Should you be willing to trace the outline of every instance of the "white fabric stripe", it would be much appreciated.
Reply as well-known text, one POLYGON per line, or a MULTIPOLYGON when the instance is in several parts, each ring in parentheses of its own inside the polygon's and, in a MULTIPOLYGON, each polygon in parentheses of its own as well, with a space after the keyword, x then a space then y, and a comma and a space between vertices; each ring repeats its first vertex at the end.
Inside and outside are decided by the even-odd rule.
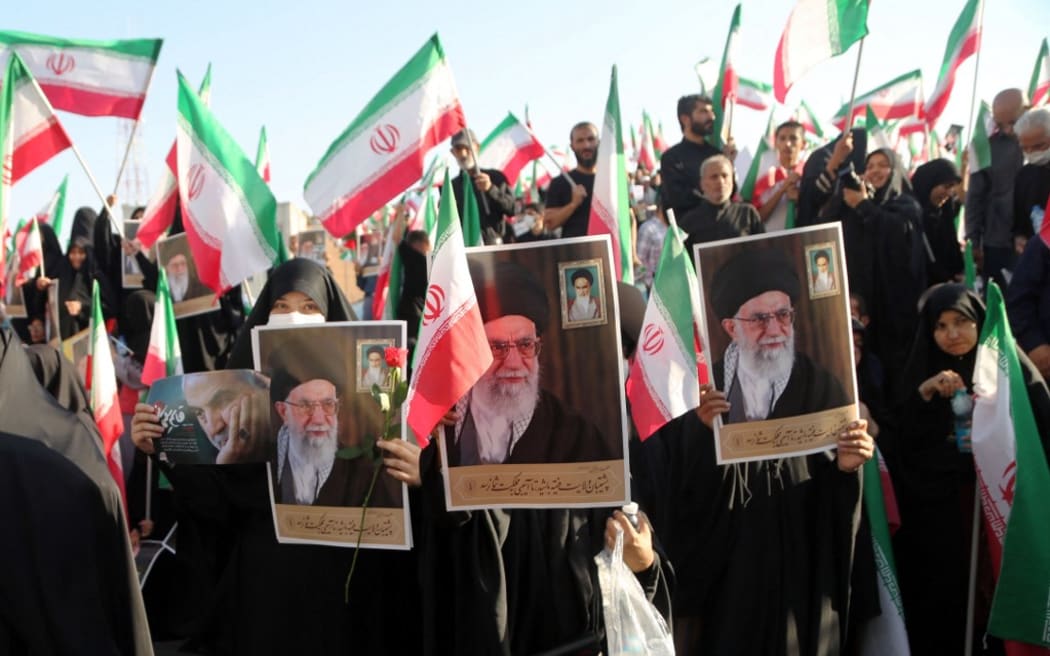
POLYGON ((485 148, 479 155, 479 164, 484 168, 498 169, 502 171, 520 150, 532 144, 532 138, 529 132, 520 126, 516 125, 502 133, 485 148))
POLYGON ((830 18, 836 15, 830 6, 835 0, 800 0, 791 13, 784 35, 784 68, 786 80, 790 83, 800 78, 808 69, 832 56, 831 35, 828 28, 830 18))
POLYGON ((990 518, 989 525, 995 537, 1001 545, 1005 536, 1006 526, 1011 510, 1011 504, 999 490, 1009 489, 1008 481, 1002 479, 1016 459, 1016 437, 1012 418, 1010 396, 1010 382, 1006 368, 1005 358, 1000 358, 999 344, 994 339, 979 345, 973 380, 976 399, 973 411, 971 441, 984 507, 984 515, 990 518))
MULTIPOLYGON (((154 67, 151 60, 90 48, 58 48, 46 46, 19 44, 14 47, 38 82, 61 85, 124 96, 144 96, 154 67), (63 54, 73 59, 73 69, 57 76, 48 65, 49 56, 63 54)), ((0 70, 5 70, 7 61, 10 56, 10 48, 0 47, 0 70)))
POLYGON ((28 77, 15 91, 13 100, 12 117, 13 137, 15 150, 36 135, 50 128, 52 121, 56 121, 53 113, 42 95, 32 83, 28 77))
POLYGON ((644 348, 645 332, 642 337, 643 343, 639 344, 636 354, 640 361, 649 393, 669 414, 668 419, 682 414, 692 408, 699 397, 699 388, 696 363, 682 349, 681 339, 685 337, 676 335, 674 326, 669 320, 671 312, 655 290, 646 308, 643 323, 643 331, 649 331, 651 325, 663 334, 663 347, 651 356, 644 348), (653 385, 650 381, 658 383, 653 385))

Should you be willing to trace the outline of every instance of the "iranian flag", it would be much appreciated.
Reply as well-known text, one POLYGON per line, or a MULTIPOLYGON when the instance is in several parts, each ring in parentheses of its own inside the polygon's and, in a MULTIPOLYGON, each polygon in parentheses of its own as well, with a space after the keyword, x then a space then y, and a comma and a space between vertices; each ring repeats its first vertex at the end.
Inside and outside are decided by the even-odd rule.
POLYGON ((432 431, 441 419, 473 386, 491 365, 492 357, 470 275, 456 203, 446 171, 440 202, 437 239, 434 246, 429 282, 414 359, 413 374, 405 404, 407 408, 407 422, 422 447, 427 446, 432 431))
POLYGON ((171 295, 164 267, 158 267, 159 277, 149 343, 141 378, 142 383, 147 386, 162 378, 183 374, 182 359, 171 295))
POLYGON ((640 147, 638 151, 637 161, 638 165, 643 166, 645 170, 650 172, 655 171, 657 164, 651 125, 648 115, 643 110, 643 118, 641 130, 641 139, 640 147))
POLYGON ((756 148, 740 190, 741 199, 759 206, 762 194, 773 187, 772 179, 775 175, 775 170, 779 162, 778 154, 773 145, 773 134, 775 130, 773 112, 770 113, 766 129, 756 148))
POLYGON ((967 0, 950 33, 943 60, 936 85, 925 106, 925 120, 931 127, 935 124, 947 105, 953 88, 958 69, 965 60, 976 53, 980 46, 981 34, 981 21, 983 13, 983 0, 967 0))
POLYGON ((683 243, 672 212, 667 216, 670 224, 665 236, 661 256, 644 316, 640 340, 631 365, 626 385, 632 418, 642 440, 646 439, 669 421, 699 406, 699 377, 697 364, 695 299, 699 298, 698 286, 693 265, 683 243))
POLYGON ((399 267, 399 262, 395 262, 398 245, 394 239, 399 220, 395 212, 395 218, 387 228, 373 298, 371 312, 372 318, 376 320, 387 318, 395 318, 387 316, 386 310, 393 309, 395 313, 400 291, 400 272, 397 273, 397 290, 392 294, 394 282, 392 278, 392 272, 395 265, 399 267))
POLYGON ((28 280, 30 272, 43 264, 43 253, 42 242, 38 222, 35 217, 28 221, 18 231, 15 236, 18 261, 18 267, 16 277, 14 282, 15 286, 20 286, 28 280))
POLYGON ((58 237, 59 243, 63 250, 67 250, 72 228, 72 221, 65 222, 64 211, 68 180, 68 175, 66 175, 48 202, 36 215, 36 219, 50 225, 58 237))
POLYGON ((1050 497, 1050 476, 1001 292, 994 282, 988 288, 988 308, 978 347, 974 378, 975 404, 972 421, 972 447, 993 564, 999 572, 988 623, 988 634, 1025 645, 1007 645, 1007 653, 1031 653, 1032 646, 1050 647, 1050 524, 1047 520, 1046 499, 1050 497))
POLYGON ((796 120, 801 123, 806 131, 819 138, 824 138, 824 131, 815 113, 803 99, 800 104, 795 113, 796 120))
POLYGON ((426 152, 466 126, 451 70, 446 61, 439 39, 436 33, 390 80, 332 144, 305 183, 304 197, 328 231, 339 239, 351 232, 359 224, 421 177, 426 152))
POLYGON ((991 109, 987 103, 982 101, 974 127, 969 147, 969 154, 967 160, 970 173, 972 173, 991 167, 991 151, 989 139, 992 119, 991 109))
POLYGON ((511 112, 480 144, 478 163, 481 167, 499 170, 507 177, 509 183, 513 184, 526 164, 543 156, 545 151, 542 143, 538 141, 530 129, 519 121, 511 112))
POLYGON ((270 183, 271 179, 271 162, 265 126, 261 126, 255 164, 257 170, 265 183, 270 183))
POLYGON ((662 158, 662 154, 668 149, 668 146, 663 135, 662 121, 659 121, 655 132, 650 128, 655 154, 658 161, 662 158))
POLYGON ((740 77, 737 93, 737 102, 742 106, 761 111, 770 110, 773 106, 774 102, 773 89, 771 85, 740 77))
POLYGON ((118 396, 117 381, 109 343, 109 338, 103 319, 98 280, 93 282, 92 297, 92 319, 90 323, 90 378, 89 382, 91 407, 94 419, 100 431, 103 442, 103 453, 110 471, 119 488, 126 507, 126 498, 119 441, 124 427, 118 396))
POLYGON ((622 135, 618 94, 617 68, 614 64, 612 68, 610 87, 601 134, 601 143, 605 145, 599 151, 588 229, 588 235, 609 234, 612 239, 612 247, 617 278, 629 283, 633 282, 633 249, 631 239, 631 224, 626 165, 622 135))
POLYGON ((179 82, 177 136, 177 161, 179 194, 183 223, 201 282, 220 294, 278 262, 280 236, 276 224, 276 200, 252 163, 180 73, 179 82))
POLYGON ((890 137, 884 126, 875 115, 871 107, 869 105, 866 109, 865 127, 868 135, 868 151, 872 152, 879 149, 894 149, 890 142, 890 137))
POLYGON ((3 140, 3 164, 5 184, 12 186, 33 170, 70 146, 71 141, 55 115, 47 99, 19 55, 7 57, 0 100, 0 136, 3 140))
POLYGON ((712 99, 714 104, 715 120, 713 128, 713 144, 720 149, 723 145, 723 132, 725 128, 726 107, 738 97, 739 77, 735 65, 735 57, 740 29, 741 5, 737 4, 733 13, 724 48, 721 64, 719 78, 712 94, 712 99))
MULTIPOLYGON (((165 159, 166 166, 163 168, 162 181, 147 204, 136 238, 144 249, 150 249, 167 231, 173 222, 178 204, 178 192, 176 156, 177 152, 177 143, 173 142, 165 159)), ((211 77, 211 65, 209 64, 199 89, 198 94, 205 106, 210 103, 211 77)))
POLYGON ((1050 102, 1050 50, 1047 39, 1044 38, 1035 63, 1028 90, 1031 105, 1035 107, 1050 102))
POLYGON ((865 114, 866 108, 870 106, 876 117, 882 121, 909 118, 914 116, 923 117, 923 94, 921 70, 916 69, 893 80, 856 98, 851 115, 847 121, 848 104, 842 106, 833 119, 833 124, 842 131, 848 122, 851 126, 854 118, 865 114))
POLYGON ((798 0, 789 17, 777 47, 774 64, 774 93, 778 102, 784 103, 788 92, 792 86, 817 64, 844 53, 856 42, 868 34, 867 24, 868 0, 798 0))
POLYGON ((137 119, 142 109, 162 44, 162 39, 148 39, 99 41, 66 39, 11 31, 0 31, 0 65, 13 51, 20 55, 55 108, 86 116, 108 116, 137 119))

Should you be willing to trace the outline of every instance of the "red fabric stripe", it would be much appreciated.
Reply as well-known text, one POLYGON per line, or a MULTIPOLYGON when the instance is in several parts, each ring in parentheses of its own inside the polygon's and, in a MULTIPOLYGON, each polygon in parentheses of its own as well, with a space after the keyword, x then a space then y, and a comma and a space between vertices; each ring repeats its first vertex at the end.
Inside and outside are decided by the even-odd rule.
POLYGON ((39 85, 54 108, 85 116, 113 116, 134 119, 139 118, 146 96, 118 96, 97 91, 70 87, 65 85, 41 81, 39 85))
POLYGON ((462 107, 457 104, 436 120, 424 135, 416 152, 406 157, 383 176, 345 200, 343 204, 322 220, 324 226, 332 236, 343 239, 374 212, 407 188, 422 176, 424 166, 423 157, 426 152, 464 127, 465 123, 462 107))
POLYGON ((185 202, 182 206, 184 228, 198 274, 201 281, 218 294, 224 293, 227 289, 222 288, 221 275, 221 250, 213 249, 202 239, 195 226, 197 222, 189 208, 185 202))
POLYGON ((71 141, 60 123, 53 116, 47 128, 41 131, 17 147, 12 156, 11 184, 13 185, 30 172, 70 146, 71 141))
POLYGON ((947 74, 947 83, 940 95, 935 97, 926 109, 926 124, 932 127, 943 112, 949 100, 954 86, 957 68, 969 57, 976 53, 980 42, 980 32, 971 32, 966 37, 959 53, 952 63, 947 74))
POLYGON ((163 235, 173 223, 178 199, 177 186, 173 186, 169 193, 157 209, 151 215, 146 215, 137 233, 136 237, 145 249, 151 248, 163 235))
POLYGON ((517 149, 512 158, 503 169, 503 173, 507 177, 509 185, 514 185, 518 178, 522 169, 529 163, 543 156, 544 152, 543 146, 535 143, 532 143, 517 149))
POLYGON ((626 383, 626 392, 629 403, 632 420, 639 434, 640 440, 644 441, 668 422, 664 413, 653 398, 644 382, 644 375, 641 370, 640 361, 636 356, 631 365, 629 376, 626 383))
POLYGON ((785 102, 787 94, 791 87, 791 83, 785 79, 785 72, 784 57, 785 45, 788 35, 787 29, 784 30, 778 43, 774 63, 774 94, 777 101, 782 104, 785 102))

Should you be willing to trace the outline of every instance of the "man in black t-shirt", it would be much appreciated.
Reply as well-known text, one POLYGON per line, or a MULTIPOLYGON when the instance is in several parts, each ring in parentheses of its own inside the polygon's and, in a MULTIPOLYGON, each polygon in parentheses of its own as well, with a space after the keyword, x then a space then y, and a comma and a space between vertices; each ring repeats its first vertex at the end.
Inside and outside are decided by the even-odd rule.
POLYGON ((677 107, 678 120, 683 134, 682 141, 669 148, 661 157, 660 170, 662 179, 661 194, 666 206, 674 211, 676 220, 680 220, 687 212, 700 205, 702 196, 699 186, 701 165, 709 157, 720 154, 726 154, 732 162, 737 153, 730 139, 725 149, 721 151, 706 140, 711 137, 715 120, 714 104, 709 97, 697 94, 680 97, 677 107))
POLYGON ((547 193, 544 220, 547 231, 561 227, 561 238, 586 236, 587 232, 596 170, 596 165, 599 142, 598 128, 594 124, 587 122, 582 122, 575 125, 570 132, 570 146, 577 160, 577 167, 566 174, 560 175, 552 180, 547 193))
POLYGON ((451 138, 451 151, 460 169, 460 174, 452 179, 451 183, 457 206, 462 214, 464 185, 467 178, 471 179, 479 214, 482 237, 486 245, 514 242, 513 230, 509 230, 504 217, 514 216, 515 200, 514 193, 503 173, 494 169, 482 169, 477 166, 479 144, 473 132, 468 130, 461 130, 451 138))

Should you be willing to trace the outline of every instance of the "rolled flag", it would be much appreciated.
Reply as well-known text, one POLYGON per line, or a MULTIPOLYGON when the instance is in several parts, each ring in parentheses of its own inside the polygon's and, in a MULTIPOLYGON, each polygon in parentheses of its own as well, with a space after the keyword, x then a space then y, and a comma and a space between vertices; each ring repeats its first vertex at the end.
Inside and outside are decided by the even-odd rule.
POLYGON ((16 249, 18 260, 18 267, 16 277, 14 282, 15 286, 20 286, 29 280, 31 272, 43 263, 43 252, 41 236, 37 219, 34 217, 25 223, 16 234, 16 249))
POLYGON ((480 213, 473 183, 464 185, 463 204, 461 213, 462 236, 465 246, 470 247, 484 246, 481 226, 480 213))
POLYGON ((162 39, 115 40, 105 41, 60 38, 12 31, 0 31, 0 63, 14 51, 20 55, 55 108, 86 116, 108 116, 137 119, 142 109, 162 44, 162 39))
POLYGON ((976 122, 973 129, 971 141, 969 146, 968 165, 970 174, 991 167, 991 149, 989 140, 992 117, 991 109, 987 103, 982 101, 976 122))
POLYGON ((805 130, 819 138, 823 138, 825 135, 824 131, 816 115, 803 99, 800 104, 795 113, 796 120, 802 124, 805 130))
POLYGON ((742 106, 759 111, 766 111, 772 109, 774 102, 773 89, 771 85, 740 77, 737 92, 737 103, 742 106))
POLYGON ((183 374, 182 359, 171 295, 164 267, 158 267, 159 275, 154 312, 148 349, 142 372, 141 380, 144 385, 151 385, 158 379, 183 374))
POLYGON ((126 508, 126 497, 119 441, 124 427, 118 396, 117 382, 114 365, 110 350, 109 337, 103 319, 98 280, 94 280, 92 287, 92 318, 90 324, 90 379, 89 383, 91 409, 103 441, 103 454, 110 472, 118 486, 126 508))
POLYGON ((925 105, 925 121, 932 127, 938 120, 948 103, 954 84, 957 70, 965 60, 976 53, 980 46, 981 34, 981 20, 983 13, 983 0, 967 0, 950 33, 936 85, 925 105))
POLYGON ((431 433, 440 420, 473 386, 492 363, 492 357, 469 271, 456 204, 447 171, 441 193, 438 233, 433 252, 429 283, 414 357, 413 372, 405 405, 407 409, 407 422, 414 433, 420 446, 426 447, 431 433))
MULTIPOLYGON (((978 346, 973 380, 975 397, 971 439, 994 570, 999 571, 987 627, 988 633, 1006 640, 1050 648, 1050 614, 1047 609, 1050 586, 1050 524, 1047 520, 1045 502, 1050 496, 1050 475, 1018 355, 1016 343, 1011 332, 1002 295, 993 281, 988 288, 988 307, 978 346)), ((1007 642, 1007 654, 1015 653, 1007 642)))
POLYGON ((65 221, 64 210, 68 180, 68 175, 66 175, 48 202, 36 215, 37 220, 51 225, 63 250, 67 250, 72 228, 72 221, 65 221))
POLYGON ((778 102, 784 103, 788 92, 792 86, 817 64, 846 52, 853 44, 868 34, 867 24, 868 0, 798 0, 789 17, 777 47, 774 64, 774 94, 778 102))
POLYGON ((1030 102, 1033 107, 1050 102, 1050 50, 1047 39, 1044 38, 1035 63, 1028 90, 1030 102))
POLYGON ((177 159, 179 196, 184 227, 201 281, 217 293, 221 293, 276 264, 278 260, 280 235, 276 225, 276 202, 269 187, 235 141, 215 118, 183 75, 179 73, 177 137, 177 159))
POLYGON ((631 225, 626 166, 620 116, 617 79, 617 67, 613 65, 609 93, 601 133, 601 143, 605 145, 599 151, 588 229, 588 235, 610 234, 612 240, 613 259, 618 279, 633 283, 633 248, 631 238, 631 225))
POLYGON ((425 153, 466 126, 450 66, 436 33, 389 81, 331 145, 305 183, 304 197, 329 233, 341 239, 377 210, 422 177, 425 153))
POLYGON ((641 439, 645 440, 669 421, 697 407, 700 403, 696 340, 696 314, 695 299, 699 298, 698 286, 693 266, 673 217, 669 216, 670 225, 664 237, 664 242, 650 297, 646 306, 640 338, 629 373, 626 386, 632 417, 641 439))
POLYGON ((740 28, 741 14, 741 5, 737 4, 734 10, 725 43, 718 82, 712 94, 715 116, 712 138, 714 145, 721 148, 724 138, 730 135, 723 135, 726 126, 726 107, 738 96, 739 78, 735 63, 737 46, 740 28))
MULTIPOLYGON (((921 71, 917 69, 898 77, 856 98, 848 121, 851 125, 856 116, 863 115, 869 105, 878 120, 902 119, 916 116, 923 117, 923 92, 921 71)), ((846 103, 839 110, 833 119, 833 124, 843 131, 847 123, 846 113, 850 110, 846 103)))
POLYGON ((481 167, 502 171, 512 185, 518 180, 519 174, 526 164, 543 156, 545 152, 543 145, 526 125, 522 124, 511 112, 480 144, 478 162, 481 167))
POLYGON ((265 126, 261 126, 255 164, 257 170, 265 183, 269 183, 271 179, 270 157, 265 126))

